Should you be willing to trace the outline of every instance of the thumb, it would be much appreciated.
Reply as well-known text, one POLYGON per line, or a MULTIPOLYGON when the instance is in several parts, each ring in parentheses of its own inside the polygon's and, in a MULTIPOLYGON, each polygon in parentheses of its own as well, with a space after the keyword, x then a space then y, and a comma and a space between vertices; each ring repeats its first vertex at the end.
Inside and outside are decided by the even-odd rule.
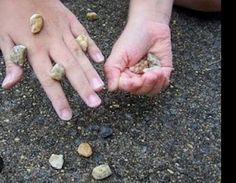
POLYGON ((119 80, 121 73, 119 66, 112 63, 110 59, 109 61, 109 57, 104 67, 106 78, 108 82, 108 88, 110 91, 114 91, 118 89, 119 81, 119 80))
POLYGON ((121 52, 120 50, 118 54, 117 51, 113 50, 111 54, 108 58, 104 66, 104 69, 105 73, 108 83, 108 88, 110 91, 114 91, 118 89, 119 83, 119 81, 121 74, 125 68, 124 59, 123 61, 124 55, 123 57, 121 52))

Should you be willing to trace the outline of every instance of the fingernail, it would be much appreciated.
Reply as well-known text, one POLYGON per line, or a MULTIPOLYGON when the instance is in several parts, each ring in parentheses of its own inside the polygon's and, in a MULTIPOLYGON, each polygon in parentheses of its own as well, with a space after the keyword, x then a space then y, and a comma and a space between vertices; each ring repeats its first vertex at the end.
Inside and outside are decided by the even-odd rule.
POLYGON ((63 109, 61 112, 60 117, 62 120, 70 120, 72 118, 72 114, 71 110, 67 109, 63 109))
POLYGON ((103 81, 100 79, 94 78, 92 81, 93 86, 94 90, 102 89, 104 85, 103 81))
POLYGON ((88 106, 92 107, 96 107, 100 105, 101 103, 101 99, 96 95, 90 95, 88 99, 88 104, 87 102, 88 106))
POLYGON ((2 86, 3 88, 7 86, 11 81, 12 79, 12 75, 10 74, 8 74, 5 78, 3 82, 2 81, 2 86))
POLYGON ((96 57, 96 61, 99 62, 103 62, 105 58, 104 57, 101 53, 98 53, 94 56, 96 57))

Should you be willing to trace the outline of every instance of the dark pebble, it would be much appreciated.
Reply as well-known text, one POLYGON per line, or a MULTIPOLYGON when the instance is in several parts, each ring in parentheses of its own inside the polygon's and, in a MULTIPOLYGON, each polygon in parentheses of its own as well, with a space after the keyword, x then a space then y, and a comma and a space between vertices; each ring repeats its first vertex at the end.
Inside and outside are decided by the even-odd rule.
POLYGON ((2 157, 0 157, 0 174, 4 166, 4 163, 2 157))
POLYGON ((102 138, 106 138, 112 135, 113 131, 110 127, 104 127, 104 126, 100 128, 99 134, 102 138))

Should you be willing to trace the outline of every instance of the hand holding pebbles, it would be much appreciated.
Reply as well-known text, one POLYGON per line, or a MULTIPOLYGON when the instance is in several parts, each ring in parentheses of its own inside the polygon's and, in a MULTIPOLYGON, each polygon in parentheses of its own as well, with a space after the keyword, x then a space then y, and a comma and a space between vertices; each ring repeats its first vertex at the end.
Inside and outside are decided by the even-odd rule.
POLYGON ((152 71, 161 67, 160 61, 158 57, 155 55, 151 53, 148 53, 147 57, 136 64, 130 67, 129 68, 130 71, 137 74, 142 74, 146 72, 152 71))
POLYGON ((88 47, 88 37, 86 35, 80 34, 82 35, 79 35, 76 39, 77 42, 83 51, 86 52, 88 47))
POLYGON ((26 60, 27 54, 26 56, 27 52, 27 48, 25 46, 21 45, 16 45, 18 46, 15 46, 11 49, 10 54, 10 60, 16 64, 20 66, 24 66, 23 65, 26 60))
POLYGON ((43 17, 39 14, 35 14, 31 16, 30 20, 31 32, 34 34, 39 33, 43 27, 43 17))
POLYGON ((63 78, 65 74, 65 70, 63 66, 57 63, 57 65, 56 63, 50 71, 50 77, 55 80, 59 81, 63 79, 61 78, 63 78))

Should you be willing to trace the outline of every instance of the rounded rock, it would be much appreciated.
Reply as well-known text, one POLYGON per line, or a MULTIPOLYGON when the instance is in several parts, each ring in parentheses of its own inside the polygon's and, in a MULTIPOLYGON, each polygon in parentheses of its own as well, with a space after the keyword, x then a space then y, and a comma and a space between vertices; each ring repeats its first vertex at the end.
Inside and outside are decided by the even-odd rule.
POLYGON ((38 33, 42 30, 44 21, 43 22, 43 17, 39 14, 35 14, 31 16, 30 19, 31 32, 34 34, 38 33))
POLYGON ((20 66, 24 66, 23 65, 25 62, 27 57, 26 53, 27 55, 27 48, 25 46, 21 45, 17 45, 13 47, 10 52, 10 60, 16 64, 20 66))
POLYGON ((81 143, 78 148, 77 152, 82 156, 86 157, 90 157, 92 154, 92 150, 91 146, 87 143, 81 143))
POLYGON ((65 74, 65 70, 63 66, 62 65, 57 63, 57 65, 56 63, 50 71, 50 74, 49 74, 51 78, 58 81, 62 80, 65 74))
POLYGON ((100 128, 99 134, 102 138, 106 138, 112 135, 113 131, 112 128, 103 126, 103 127, 100 128))
POLYGON ((100 165, 94 168, 92 172, 92 174, 93 178, 97 180, 101 180, 106 178, 110 176, 112 173, 110 168, 108 164, 102 164, 104 165, 100 165))
POLYGON ((49 159, 49 162, 52 167, 59 170, 60 169, 62 169, 64 162, 63 155, 52 154, 49 159))
POLYGON ((86 15, 87 19, 91 21, 97 20, 98 18, 96 13, 94 12, 88 12, 86 15))
POLYGON ((157 66, 161 67, 160 60, 157 56, 152 53, 148 53, 147 58, 148 63, 149 61, 149 67, 152 67, 157 66))
POLYGON ((88 47, 88 37, 86 35, 80 34, 82 35, 79 35, 76 39, 77 42, 83 51, 86 52, 88 47))

